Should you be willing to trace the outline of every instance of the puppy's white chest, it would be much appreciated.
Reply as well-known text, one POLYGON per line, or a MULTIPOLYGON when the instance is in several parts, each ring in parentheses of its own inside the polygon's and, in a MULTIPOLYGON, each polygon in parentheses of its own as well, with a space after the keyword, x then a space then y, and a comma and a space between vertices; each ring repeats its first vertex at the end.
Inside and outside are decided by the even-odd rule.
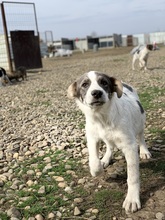
POLYGON ((114 135, 115 130, 111 125, 102 123, 95 123, 90 125, 90 129, 96 138, 99 139, 106 140, 104 139, 108 140, 112 140, 114 135))

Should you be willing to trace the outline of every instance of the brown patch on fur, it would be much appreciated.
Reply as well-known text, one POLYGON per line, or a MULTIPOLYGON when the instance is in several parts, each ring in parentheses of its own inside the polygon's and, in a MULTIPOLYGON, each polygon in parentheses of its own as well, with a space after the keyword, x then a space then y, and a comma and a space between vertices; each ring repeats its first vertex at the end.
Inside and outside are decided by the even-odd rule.
POLYGON ((77 83, 76 82, 72 83, 68 88, 67 93, 68 98, 72 99, 77 96, 77 91, 76 86, 77 88, 77 83))
POLYGON ((117 93, 117 97, 120 98, 122 96, 123 90, 123 86, 121 82, 122 81, 120 81, 113 77, 110 77, 113 87, 113 91, 111 92, 116 92, 117 93))
POLYGON ((151 44, 149 44, 146 46, 148 50, 153 50, 153 45, 151 44))

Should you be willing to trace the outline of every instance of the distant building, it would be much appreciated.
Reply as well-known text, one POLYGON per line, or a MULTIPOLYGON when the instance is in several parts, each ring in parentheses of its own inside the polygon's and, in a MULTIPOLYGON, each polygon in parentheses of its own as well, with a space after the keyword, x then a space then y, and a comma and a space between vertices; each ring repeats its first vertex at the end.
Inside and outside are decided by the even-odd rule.
MULTIPOLYGON (((60 49, 73 50, 79 50, 83 52, 86 51, 93 49, 94 51, 100 48, 112 48, 122 46, 136 46, 140 44, 151 44, 155 42, 158 44, 162 44, 161 43, 165 44, 165 32, 154 32, 156 33, 142 34, 126 35, 116 34, 105 36, 97 36, 99 37, 93 36, 86 36, 86 38, 77 38, 73 39, 65 38, 61 38, 60 40, 54 41, 49 45, 45 43, 42 42, 40 48, 41 46, 41 51, 42 57, 48 53, 49 53, 48 49, 51 45, 52 46, 56 49, 60 49)), ((0 56, 1 60, 3 59, 0 56)))
POLYGON ((158 44, 165 43, 165 32, 154 32, 156 33, 151 33, 149 34, 150 38, 150 43, 156 42, 158 44))
POLYGON ((85 38, 79 38, 73 39, 63 38, 62 37, 60 41, 54 41, 53 44, 57 49, 60 48, 66 49, 75 50, 77 49, 82 51, 86 51, 90 49, 93 49, 96 44, 98 48, 107 48, 111 47, 122 46, 122 39, 121 35, 115 34, 111 35, 113 36, 104 36, 96 37, 88 36, 85 38))
POLYGON ((158 44, 165 43, 165 32, 153 32, 155 33, 143 34, 126 35, 122 35, 122 46, 135 46, 141 44, 151 44, 155 42, 158 44))

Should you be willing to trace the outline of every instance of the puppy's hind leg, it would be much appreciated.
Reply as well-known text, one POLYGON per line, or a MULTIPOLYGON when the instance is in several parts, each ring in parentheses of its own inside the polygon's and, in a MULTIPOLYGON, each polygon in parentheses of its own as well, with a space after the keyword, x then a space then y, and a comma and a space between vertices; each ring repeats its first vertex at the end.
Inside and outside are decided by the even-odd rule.
POLYGON ((145 142, 144 137, 144 136, 143 132, 139 134, 139 140, 140 154, 140 158, 143 159, 150 159, 151 158, 151 154, 148 149, 145 142))
POLYGON ((139 61, 140 69, 143 70, 147 70, 146 63, 147 62, 143 59, 140 59, 139 61))
POLYGON ((136 59, 136 55, 133 55, 132 66, 132 70, 135 70, 135 62, 137 58, 136 59))
POLYGON ((148 70, 147 65, 147 60, 145 60, 144 70, 147 71, 148 70))

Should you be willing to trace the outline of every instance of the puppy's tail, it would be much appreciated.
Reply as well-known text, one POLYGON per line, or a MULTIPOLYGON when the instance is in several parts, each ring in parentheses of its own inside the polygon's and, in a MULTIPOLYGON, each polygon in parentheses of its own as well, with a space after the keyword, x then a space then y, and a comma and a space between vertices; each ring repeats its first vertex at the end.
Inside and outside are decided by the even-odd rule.
POLYGON ((133 55, 137 52, 144 48, 146 46, 142 45, 139 45, 137 46, 131 50, 130 54, 133 55))

